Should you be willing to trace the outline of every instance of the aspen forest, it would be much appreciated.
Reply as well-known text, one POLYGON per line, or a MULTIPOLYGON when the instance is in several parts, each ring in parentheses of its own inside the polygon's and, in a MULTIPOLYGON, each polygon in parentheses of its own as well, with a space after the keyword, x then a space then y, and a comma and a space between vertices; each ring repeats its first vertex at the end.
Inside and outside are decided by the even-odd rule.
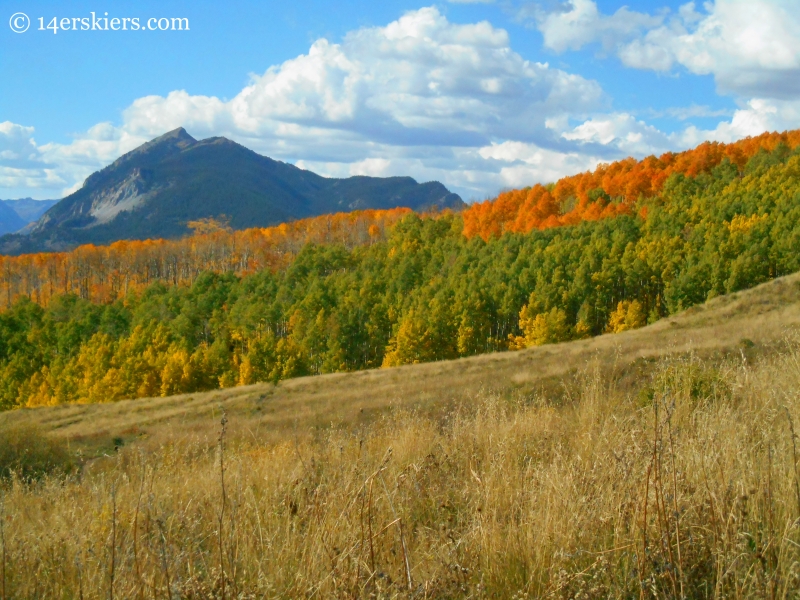
POLYGON ((78 402, 100 402, 208 390, 315 374, 370 369, 504 351, 634 329, 718 296, 744 289, 800 269, 800 131, 751 137, 733 144, 705 143, 691 151, 612 163, 550 184, 509 191, 459 212, 414 213, 407 209, 359 211, 306 219, 271 228, 233 231, 214 219, 190 223, 196 234, 180 240, 121 241, 107 246, 82 246, 70 252, 0 257, 0 409, 78 402))

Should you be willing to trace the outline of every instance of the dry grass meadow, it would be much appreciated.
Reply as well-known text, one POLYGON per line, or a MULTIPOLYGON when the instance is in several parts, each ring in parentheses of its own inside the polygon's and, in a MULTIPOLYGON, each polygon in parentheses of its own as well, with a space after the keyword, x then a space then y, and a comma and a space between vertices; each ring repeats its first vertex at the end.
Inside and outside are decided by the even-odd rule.
POLYGON ((795 598, 800 597, 800 489, 797 432, 800 425, 800 340, 793 331, 800 323, 800 277, 794 276, 720 299, 638 331, 512 353, 353 374, 316 377, 189 396, 14 411, 0 415, 0 461, 16 470, 0 486, 0 598, 795 598))

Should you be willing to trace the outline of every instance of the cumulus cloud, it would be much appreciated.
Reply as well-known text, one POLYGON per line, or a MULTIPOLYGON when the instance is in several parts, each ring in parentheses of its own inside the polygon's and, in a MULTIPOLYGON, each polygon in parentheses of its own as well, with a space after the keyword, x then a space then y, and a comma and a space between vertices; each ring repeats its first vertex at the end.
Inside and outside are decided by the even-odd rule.
POLYGON ((215 98, 191 96, 183 92, 137 100, 124 114, 126 124, 132 131, 153 133, 181 123, 203 131, 232 131, 244 136, 279 138, 284 141, 335 130, 337 141, 343 133, 352 140, 369 140, 393 145, 474 146, 494 138, 520 134, 533 139, 547 134, 543 119, 558 114, 579 114, 598 109, 603 99, 599 84, 540 63, 529 62, 511 50, 507 33, 484 22, 466 25, 452 24, 433 7, 411 12, 385 27, 365 28, 349 33, 340 45, 322 39, 315 42, 308 53, 267 70, 263 75, 257 76, 233 99, 226 103, 215 98))
POLYGON ((744 2, 733 0, 717 0, 706 5, 706 12, 698 14, 693 3, 684 6, 678 15, 667 24, 648 32, 644 37, 620 48, 620 57, 626 65, 657 70, 671 69, 674 64, 680 64, 694 74, 713 75, 721 91, 743 95, 786 99, 796 97, 800 91, 800 17, 794 0, 755 0, 744 2))
POLYGON ((480 157, 499 165, 499 177, 504 187, 524 187, 536 182, 554 181, 566 174, 571 174, 592 169, 600 161, 602 157, 582 152, 561 152, 544 149, 528 143, 513 141, 499 143, 494 143, 479 150, 480 157))
POLYGON ((629 10, 624 6, 611 15, 601 15, 594 0, 569 0, 556 10, 548 12, 534 5, 532 14, 543 37, 545 46, 557 52, 563 52, 567 50, 578 50, 585 45, 600 41, 607 50, 614 47, 621 41, 639 35, 644 31, 657 27, 664 21, 661 15, 654 16, 629 10))
POLYGON ((669 15, 664 11, 653 15, 631 11, 624 7, 611 15, 601 14, 594 0, 568 0, 559 10, 547 12, 537 9, 533 13, 537 27, 543 35, 545 46, 559 52, 578 49, 588 44, 599 42, 608 50, 614 50, 627 67, 669 72, 678 65, 697 75, 712 75, 721 91, 745 97, 763 97, 779 99, 796 98, 800 92, 800 15, 796 0, 718 0, 704 3, 700 11, 694 2, 686 3, 675 13, 669 15))
POLYGON ((752 99, 741 108, 735 111, 730 121, 723 121, 716 128, 709 130, 704 130, 691 126, 681 133, 677 138, 683 146, 691 147, 705 140, 714 140, 724 142, 731 142, 749 136, 755 136, 767 131, 781 131, 797 128, 800 121, 800 100, 792 100, 752 99))
MULTIPOLYGON (((440 180, 466 199, 486 197, 501 188, 555 180, 560 176, 591 168, 599 162, 689 147, 702 138, 728 140, 795 123, 800 111, 792 101, 752 100, 714 130, 690 128, 669 136, 628 113, 608 113, 608 101, 597 82, 522 57, 511 48, 508 33, 487 23, 453 24, 433 6, 410 12, 385 26, 358 29, 346 35, 340 43, 317 39, 306 53, 257 74, 230 100, 179 91, 136 99, 123 111, 120 124, 101 122, 67 144, 36 144, 32 128, 10 123, 0 124, 0 188, 54 191, 39 196, 73 192, 88 174, 155 136, 182 125, 197 138, 224 135, 256 151, 329 176, 372 175, 410 175, 421 181, 440 180)), ((700 14, 691 6, 683 7, 678 17, 649 16, 623 9, 610 16, 601 16, 592 0, 571 0, 562 12, 542 17, 551 48, 573 48, 592 41, 610 45, 614 39, 620 52, 636 43, 651 44, 657 32, 691 27, 696 34, 723 0, 700 14), (590 25, 599 19, 600 27, 593 31, 590 25)), ((707 110, 703 107, 689 107, 695 115, 707 110)), ((673 53, 662 60, 676 62, 673 53)))
POLYGON ((9 121, 0 123, 0 166, 14 168, 22 168, 39 166, 39 156, 33 136, 34 129, 16 124, 9 121))
POLYGON ((563 134, 564 138, 570 140, 579 140, 585 143, 594 143, 617 148, 620 152, 626 155, 639 156, 662 153, 673 148, 674 144, 670 137, 653 127, 627 113, 617 113, 594 118, 586 121, 572 130, 563 134))
POLYGON ((0 188, 19 189, 28 189, 51 188, 64 185, 65 181, 51 168, 42 160, 41 153, 33 137, 34 129, 6 121, 0 124, 0 188))
MULTIPOLYGON (((730 119, 722 121, 713 129, 702 129, 692 125, 673 133, 667 134, 627 113, 615 113, 598 115, 563 133, 564 138, 583 142, 587 154, 591 144, 598 144, 607 149, 614 148, 621 154, 642 157, 646 155, 688 149, 708 140, 730 143, 746 137, 756 136, 769 131, 783 131, 797 128, 800 121, 800 100, 751 99, 734 111, 730 119)), ((682 116, 687 112, 691 115, 709 116, 719 114, 704 107, 690 107, 686 109, 673 109, 667 112, 682 116)))
POLYGON ((484 194, 500 182, 499 168, 482 158, 478 149, 510 139, 552 149, 571 145, 547 124, 587 117, 606 106, 605 96, 597 82, 523 58, 511 49, 507 32, 488 23, 453 24, 435 8, 431 7, 410 12, 384 27, 361 28, 346 35, 340 44, 318 39, 306 53, 253 76, 241 92, 229 101, 177 91, 161 96, 139 97, 122 113, 122 125, 99 124, 69 144, 48 144, 38 147, 41 161, 59 166, 66 180, 78 179, 148 139, 181 125, 197 137, 225 135, 274 158, 295 161, 329 174, 410 174, 418 178, 438 178, 467 196, 484 194))

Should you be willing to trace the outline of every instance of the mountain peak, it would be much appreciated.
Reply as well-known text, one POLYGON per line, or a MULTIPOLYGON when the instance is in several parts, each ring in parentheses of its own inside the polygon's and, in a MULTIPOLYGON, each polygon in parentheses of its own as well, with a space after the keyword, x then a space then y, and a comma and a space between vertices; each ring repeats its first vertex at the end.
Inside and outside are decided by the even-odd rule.
POLYGON ((190 135, 182 126, 163 134, 147 143, 144 145, 156 145, 162 143, 172 142, 173 140, 179 143, 181 142, 189 144, 198 141, 190 135))
POLYGON ((176 154, 198 142, 183 127, 179 127, 147 142, 125 154, 103 169, 91 175, 84 181, 83 188, 95 183, 105 176, 115 173, 122 167, 133 161, 157 162, 172 154, 176 154))
POLYGON ((418 183, 409 177, 329 179, 261 155, 229 139, 220 136, 197 141, 180 126, 127 153, 110 165, 88 177, 82 188, 60 201, 21 235, 0 242, 0 253, 61 250, 85 243, 103 244, 122 239, 174 238, 188 234, 186 222, 227 214, 233 228, 263 227, 321 214, 361 209, 386 209, 401 206, 423 210, 433 206, 459 208, 464 202, 439 183, 418 183))
POLYGON ((197 142, 183 127, 179 127, 149 141, 121 157, 117 162, 127 158, 148 153, 158 148, 166 148, 178 150, 183 149, 197 142))

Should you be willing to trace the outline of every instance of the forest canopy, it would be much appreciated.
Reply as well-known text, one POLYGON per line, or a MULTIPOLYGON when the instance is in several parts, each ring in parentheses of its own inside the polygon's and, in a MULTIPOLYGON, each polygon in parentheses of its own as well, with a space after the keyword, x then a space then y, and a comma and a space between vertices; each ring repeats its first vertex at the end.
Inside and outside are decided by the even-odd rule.
POLYGON ((459 213, 415 214, 408 210, 366 211, 308 219, 272 228, 233 232, 204 222, 203 233, 177 241, 118 242, 107 247, 84 246, 71 252, 0 258, 0 408, 81 401, 94 402, 204 390, 321 373, 391 366, 515 349, 635 328, 709 299, 800 270, 800 132, 766 135, 729 145, 708 143, 686 153, 620 161, 552 184, 511 191, 459 213))

